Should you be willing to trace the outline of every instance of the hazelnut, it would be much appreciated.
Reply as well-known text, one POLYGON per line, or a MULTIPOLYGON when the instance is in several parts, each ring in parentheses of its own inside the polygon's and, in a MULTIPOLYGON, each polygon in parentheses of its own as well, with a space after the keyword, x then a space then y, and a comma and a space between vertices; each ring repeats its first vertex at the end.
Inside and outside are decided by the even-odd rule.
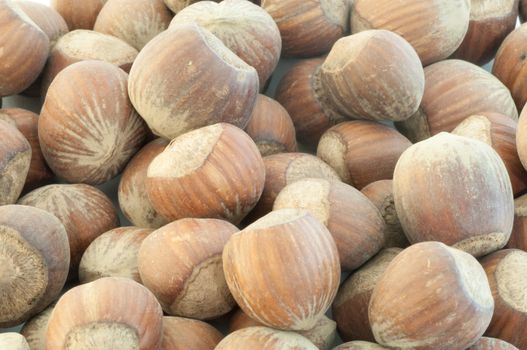
POLYGON ((293 152, 297 151, 295 128, 291 119, 287 111, 276 101, 264 95, 258 95, 258 97, 249 122, 246 128, 246 132, 255 142, 262 156, 268 156, 276 153, 293 152))
MULTIPOLYGON (((201 1, 199 0, 164 0, 165 4, 168 8, 172 10, 172 12, 177 13, 192 4, 201 1)), ((222 0, 211 0, 217 2, 222 0)))
POLYGON ((147 176, 147 170, 152 160, 162 152, 168 144, 168 141, 161 139, 156 139, 145 146, 136 154, 128 164, 122 174, 118 189, 118 198, 120 207, 123 213, 130 222, 139 227, 154 228, 158 228, 168 223, 153 207, 146 191, 145 184, 147 176))
POLYGON ((515 210, 514 222, 512 232, 509 240, 506 246, 508 248, 514 248, 523 250, 527 252, 527 195, 523 195, 523 196, 516 198, 514 202, 515 210))
POLYGON ((503 247, 509 239, 514 219, 514 205, 511 184, 505 167, 499 155, 489 146, 479 141, 446 133, 441 133, 429 139, 418 143, 404 152, 397 164, 394 175, 394 199, 397 212, 405 233, 411 243, 426 241, 439 241, 465 251, 477 257, 488 254, 503 247))
POLYGON ((457 126, 452 132, 454 134, 472 138, 486 143, 492 147, 499 155, 503 161, 507 169, 511 182, 514 194, 517 195, 523 192, 527 189, 527 174, 518 156, 516 144, 517 122, 511 118, 497 113, 483 113, 480 115, 472 116, 466 119, 457 126))
POLYGON ((39 188, 29 193, 20 199, 18 203, 24 205, 43 209, 57 217, 65 227, 69 243, 70 261, 70 278, 76 277, 79 263, 84 252, 93 240, 103 233, 119 225, 118 217, 115 209, 109 198, 95 187, 79 184, 73 185, 61 184, 59 185, 50 185, 39 188))
POLYGON ((92 29, 100 11, 107 0, 84 0, 80 1, 76 0, 51 0, 51 7, 55 9, 65 20, 70 30, 81 29, 92 29))
POLYGON ((340 267, 336 245, 327 228, 308 212, 294 209, 282 209, 270 213, 230 238, 223 251, 223 267, 228 286, 237 303, 248 316, 265 325, 278 329, 299 331, 312 329, 320 318, 327 310, 335 297, 340 279, 340 267))
POLYGON ((527 86, 524 82, 525 73, 523 73, 523 67, 527 58, 527 45, 524 43, 527 39, 527 25, 522 25, 509 34, 502 43, 496 55, 492 70, 492 73, 510 90, 518 111, 522 110, 527 101, 527 86))
POLYGON ((371 29, 384 29, 392 31, 403 37, 414 47, 424 66, 444 59, 451 55, 460 45, 468 29, 471 4, 471 0, 434 0, 430 1, 412 0, 405 0, 394 2, 390 0, 380 0, 376 1, 364 0, 355 0, 352 5, 351 18, 351 28, 353 33, 371 29))
POLYGON ((473 345, 466 350, 518 350, 518 348, 506 342, 499 339, 484 337, 482 337, 473 345))
POLYGON ((25 14, 16 2, 9 0, 0 0, 0 21, 2 24, 0 43, 2 55, 2 64, 0 67, 0 96, 8 96, 17 94, 23 91, 31 85, 37 78, 43 69, 49 54, 49 40, 45 33, 25 14))
POLYGON ((523 251, 515 249, 506 249, 491 254, 483 258, 481 262, 486 272, 490 285, 495 304, 494 314, 488 328, 485 333, 486 336, 493 337, 506 341, 520 349, 525 349, 527 346, 527 337, 524 331, 527 324, 527 303, 525 300, 525 291, 527 287, 526 269, 527 259, 527 253, 523 251))
POLYGON ((105 277, 124 277, 132 279, 139 283, 142 283, 139 275, 137 258, 140 247, 143 241, 153 230, 133 227, 119 227, 104 233, 93 240, 85 250, 79 264, 79 281, 84 284, 105 277))
POLYGON ((338 250, 342 270, 351 271, 361 266, 379 251, 384 246, 384 222, 377 208, 364 195, 354 188, 341 182, 315 178, 309 178, 297 181, 288 185, 282 189, 276 198, 273 208, 275 210, 290 208, 307 210, 328 228, 334 239, 338 250))
POLYGON ((50 56, 42 77, 42 96, 46 96, 48 90, 51 83, 60 72, 67 67, 77 62, 89 60, 95 60, 108 62, 113 64, 128 72, 138 53, 137 50, 125 42, 115 37, 93 31, 85 30, 76 30, 66 34, 59 39, 51 51, 50 56))
POLYGON ((317 150, 317 156, 330 165, 339 175, 342 180, 360 190, 367 185, 378 180, 392 179, 395 166, 400 156, 407 148, 411 146, 411 142, 398 132, 390 127, 375 122, 365 121, 350 121, 341 123, 327 130, 320 140, 317 150))
POLYGON ((364 187, 361 191, 378 209, 385 222, 384 231, 384 238, 385 242, 384 247, 388 248, 393 247, 405 248, 410 245, 402 228, 395 207, 393 195, 393 180, 379 180, 364 187))
POLYGON ((104 278, 76 287, 68 291, 60 298, 49 319, 46 337, 46 349, 66 350, 73 349, 85 349, 160 350, 162 342, 163 322, 163 315, 160 305, 149 290, 136 282, 125 278, 104 278))
POLYGON ((509 90, 494 76, 478 66, 462 60, 446 60, 431 65, 425 68, 425 92, 418 111, 411 117, 404 121, 396 123, 397 128, 413 142, 417 142, 444 131, 450 132, 467 117, 483 113, 498 113, 516 119, 518 114, 509 90))
POLYGON ((167 29, 172 18, 172 14, 162 0, 108 0, 101 10, 94 25, 94 31, 112 35, 126 42, 139 51, 154 37, 158 34, 167 29))
POLYGON ((276 91, 275 98, 288 112, 295 126, 297 136, 300 141, 311 147, 316 145, 324 132, 332 126, 344 121, 346 118, 336 111, 336 108, 331 105, 327 98, 322 92, 320 73, 321 66, 324 61, 322 58, 311 59, 303 60, 295 64, 283 77, 279 83, 276 91))
POLYGON ((17 130, 16 126, 0 119, 0 138, 3 142, 0 142, 0 205, 11 204, 16 202, 23 189, 30 166, 32 155, 31 146, 27 140, 21 132, 17 130))
POLYGON ((48 321, 51 315, 51 313, 55 305, 52 305, 37 315, 33 317, 25 323, 20 332, 25 338, 31 350, 46 350, 45 344, 48 321))
POLYGON ((145 46, 135 61, 130 72, 129 89, 130 98, 135 107, 156 135, 171 139, 194 129, 220 122, 228 122, 244 129, 248 122, 258 94, 258 78, 256 70, 243 61, 230 50, 213 34, 195 24, 182 24, 173 26, 168 30, 158 35, 145 46))
POLYGON ((520 160, 523 165, 524 169, 527 169, 527 109, 524 107, 520 116, 517 126, 516 136, 516 140, 517 152, 520 160))
POLYGON ((302 179, 309 178, 320 178, 338 182, 340 178, 332 168, 319 158, 309 154, 303 153, 280 153, 264 157, 265 175, 265 183, 262 194, 257 204, 245 221, 249 223, 265 215, 271 211, 275 200, 279 192, 287 185, 302 179))
POLYGON ((111 179, 120 173, 130 159, 141 147, 146 137, 147 131, 146 125, 133 108, 128 98, 127 87, 128 74, 110 63, 99 61, 83 61, 74 64, 61 71, 50 87, 43 106, 39 122, 39 135, 42 152, 48 164, 55 174, 69 182, 80 182, 92 184, 100 184, 111 179))
POLYGON ((264 327, 251 327, 239 330, 230 334, 221 341, 215 349, 216 350, 237 350, 241 349, 264 350, 269 349, 292 350, 317 350, 318 348, 306 338, 294 332, 286 332, 264 327))
POLYGON ((337 325, 339 333, 344 341, 355 340, 375 341, 369 322, 368 315, 368 306, 374 289, 379 279, 390 263, 402 250, 398 248, 390 248, 383 250, 372 259, 353 273, 340 287, 332 307, 332 313, 337 325))
POLYGON ((345 35, 348 30, 348 26, 347 22, 349 14, 349 6, 345 0, 318 0, 314 1, 294 0, 262 0, 261 5, 273 18, 277 24, 281 34, 282 40, 282 52, 284 56, 314 57, 327 53, 338 39, 345 35))
POLYGON ((0 207, 0 284, 2 288, 0 292, 0 328, 8 327, 20 324, 43 310, 58 297, 66 281, 69 264, 69 249, 67 235, 63 225, 55 216, 41 209, 18 205, 6 205, 0 207))
POLYGON ((155 231, 145 238, 139 250, 138 257, 138 267, 142 283, 155 294, 167 314, 200 319, 210 319, 218 317, 227 313, 234 307, 235 303, 231 295, 223 274, 222 253, 225 245, 233 233, 238 232, 236 227, 225 221, 214 219, 194 219, 190 218, 175 221, 155 231))
POLYGON ((225 0, 218 3, 207 1, 199 1, 178 12, 171 23, 171 27, 181 24, 196 23, 208 30, 222 41, 227 48, 249 65, 255 68, 258 73, 259 80, 261 87, 270 78, 278 63, 282 46, 280 32, 275 22, 267 11, 249 1, 243 0, 225 0))
POLYGON ((53 48, 58 39, 69 31, 68 27, 64 19, 56 10, 49 6, 30 0, 17 0, 16 2, 21 9, 48 37, 50 48, 53 48))
POLYGON ((464 252, 437 242, 425 242, 413 245, 406 249, 395 257, 378 280, 371 297, 368 313, 372 331, 378 343, 388 347, 438 350, 457 349, 464 349, 478 340, 486 329, 492 317, 494 306, 491 292, 484 270, 475 258, 464 252))
POLYGON ((377 344, 363 341, 351 341, 338 346, 333 349, 334 350, 378 350, 389 349, 384 347, 377 344))
POLYGON ((477 65, 482 65, 488 63, 495 55, 500 45, 508 34, 515 28, 518 14, 518 0, 506 0, 502 1, 488 0, 471 0, 470 19, 468 30, 461 44, 451 57, 465 60, 473 63, 477 65))
MULTIPOLYGON (((325 316, 321 316, 313 329, 304 331, 296 332, 311 341, 319 350, 329 350, 331 346, 335 341, 336 337, 336 322, 325 316)), ((251 327, 259 327, 264 325, 252 319, 248 316, 239 308, 230 319, 229 328, 229 332, 234 332, 240 329, 251 327)))
POLYGON ((425 79, 423 70, 420 60, 412 46, 400 36, 387 30, 367 30, 341 39, 337 41, 321 67, 321 75, 322 91, 340 112, 349 117, 361 119, 401 121, 407 119, 416 112, 423 96, 425 79))
POLYGON ((10 123, 14 124, 27 140, 31 147, 31 160, 24 187, 23 192, 26 192, 38 187, 49 182, 53 179, 54 175, 46 163, 40 147, 40 144, 38 136, 38 124, 39 116, 31 111, 17 108, 9 108, 7 109, 0 109, 0 119, 10 123))
POLYGON ((153 159, 147 171, 146 188, 150 201, 157 212, 170 221, 188 217, 216 218, 225 219, 237 225, 255 205, 260 197, 264 186, 265 176, 264 163, 256 146, 250 137, 235 126, 225 123, 220 123, 189 132, 174 139, 163 152, 153 159))
POLYGON ((220 332, 210 325, 202 321, 177 317, 163 317, 163 350, 211 350, 215 348, 218 343, 222 340, 223 336, 220 332))
POLYGON ((25 338, 21 334, 17 333, 0 333, 0 348, 4 349, 15 350, 30 350, 29 346, 25 338))

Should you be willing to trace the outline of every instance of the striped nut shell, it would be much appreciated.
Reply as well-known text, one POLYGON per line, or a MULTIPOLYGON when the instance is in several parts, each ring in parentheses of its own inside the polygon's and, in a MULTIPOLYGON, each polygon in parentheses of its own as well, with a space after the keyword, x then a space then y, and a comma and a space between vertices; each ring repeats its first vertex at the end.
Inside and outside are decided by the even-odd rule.
POLYGON ((59 74, 50 87, 44 103, 39 122, 39 136, 43 154, 54 173, 69 182, 81 182, 91 184, 100 184, 118 175, 124 168, 129 160, 141 147, 146 137, 147 131, 146 125, 133 108, 128 98, 127 87, 128 76, 125 72, 112 64, 100 61, 83 61, 69 66, 59 74))

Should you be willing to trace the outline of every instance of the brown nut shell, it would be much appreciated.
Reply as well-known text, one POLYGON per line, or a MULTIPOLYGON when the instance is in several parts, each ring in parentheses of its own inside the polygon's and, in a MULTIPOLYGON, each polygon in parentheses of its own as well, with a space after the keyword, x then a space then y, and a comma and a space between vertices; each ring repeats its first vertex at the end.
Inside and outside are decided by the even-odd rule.
POLYGON ((48 164, 55 174, 69 182, 76 183, 100 184, 111 179, 120 173, 134 154, 140 149, 147 135, 146 125, 134 109, 128 97, 127 85, 128 77, 126 73, 114 65, 100 61, 83 61, 74 64, 61 71, 50 87, 43 106, 39 122, 39 136, 42 152, 48 164))
POLYGON ((9 0, 0 0, 0 28, 2 28, 2 36, 0 39, 0 44, 3 64, 0 67, 0 96, 8 96, 20 93, 30 86, 37 78, 43 69, 49 54, 49 40, 47 36, 22 10, 16 2, 9 0))
POLYGON ((413 245, 397 255, 392 261, 379 279, 371 297, 368 313, 373 333, 378 343, 391 348, 410 348, 422 350, 432 350, 463 349, 477 341, 486 329, 492 317, 494 306, 492 295, 484 270, 477 260, 469 254, 438 242, 426 242, 413 245))
POLYGON ((56 216, 63 224, 67 233, 71 256, 70 263, 70 278, 77 276, 77 269, 83 253, 93 240, 105 232, 119 225, 117 213, 111 201, 103 192, 92 186, 79 184, 74 185, 60 184, 41 187, 27 194, 19 200, 19 204, 25 205, 42 209, 56 216))
POLYGON ((246 0, 224 0, 218 3, 210 1, 199 1, 178 12, 171 23, 171 27, 179 24, 196 23, 208 30, 217 37, 235 54, 248 64, 257 70, 260 84, 264 86, 277 66, 280 56, 282 45, 280 32, 274 20, 266 10, 246 0))
POLYGON ((337 40, 321 67, 321 76, 322 90, 337 109, 343 114, 352 118, 374 120, 388 120, 399 121, 407 119, 417 111, 424 93, 425 78, 421 63, 415 51, 409 43, 400 36, 387 30, 368 30, 337 40))
POLYGON ((183 24, 174 26, 157 36, 145 46, 135 61, 130 72, 129 88, 130 100, 155 134, 168 139, 172 139, 186 132, 202 127, 220 122, 227 122, 242 128, 246 126, 255 103, 259 88, 258 77, 255 69, 244 62, 230 50, 213 34, 195 24, 183 24), (172 68, 167 70, 167 65, 172 68))
POLYGON ((246 132, 255 142, 263 157, 276 153, 293 152, 297 150, 295 127, 287 111, 276 101, 264 95, 259 95, 252 113, 249 123, 246 128, 246 132))
POLYGON ((3 142, 0 142, 0 205, 12 204, 16 202, 22 192, 30 166, 32 157, 32 151, 31 146, 22 133, 12 124, 0 119, 0 138, 3 142))
POLYGON ((151 292, 146 288, 131 279, 113 277, 100 279, 96 281, 76 287, 68 291, 60 298, 49 319, 46 337, 46 349, 66 350, 81 349, 160 350, 162 344, 163 320, 161 307, 151 292))
POLYGON ((154 208, 148 196, 145 185, 148 167, 153 159, 161 153, 168 145, 168 141, 161 139, 156 139, 143 147, 131 160, 127 165, 122 174, 118 190, 118 199, 121 210, 128 220, 138 227, 153 228, 159 228, 169 222, 159 214, 154 208))
POLYGON ((230 334, 221 341, 215 349, 216 350, 234 350, 243 349, 264 350, 269 349, 292 350, 317 350, 318 348, 306 338, 294 332, 285 332, 265 327, 251 327, 236 331, 230 334))
POLYGON ((284 330, 308 330, 313 328, 318 320, 328 309, 336 294, 340 278, 340 267, 336 245, 327 228, 308 212, 294 209, 282 209, 270 213, 230 238, 223 252, 223 266, 227 283, 237 303, 248 316, 265 325, 284 330))
POLYGON ((518 350, 518 348, 509 343, 499 339, 486 337, 482 337, 473 345, 466 350, 518 350))
POLYGON ((20 324, 43 310, 58 297, 66 281, 69 265, 69 249, 67 235, 63 225, 55 216, 41 209, 19 205, 6 205, 0 207, 0 283, 1 287, 0 292, 0 327, 4 328, 20 324))
POLYGON ((297 136, 300 141, 311 147, 315 146, 324 132, 331 127, 347 119, 335 110, 337 109, 332 106, 327 97, 322 92, 320 73, 321 66, 324 61, 322 58, 314 58, 300 61, 293 66, 282 78, 277 87, 275 98, 288 112, 295 126, 297 136))
POLYGON ((349 11, 348 3, 344 0, 262 0, 261 5, 273 18, 277 24, 282 37, 282 54, 286 56, 311 57, 319 56, 328 52, 337 40, 346 34, 348 27, 347 22, 349 11))
POLYGON ((172 19, 172 14, 162 0, 108 0, 101 10, 94 25, 94 31, 114 36, 126 42, 133 47, 140 51, 150 40, 163 31, 167 29, 172 19))
POLYGON ((342 269, 349 271, 354 270, 362 265, 376 254, 384 246, 384 222, 377 208, 361 193, 353 187, 338 181, 330 181, 325 179, 307 178, 292 183, 283 188, 277 196, 272 209, 277 210, 289 208, 307 210, 329 229, 336 244, 342 269))
POLYGON ((109 277, 122 277, 132 279, 139 283, 142 283, 138 269, 137 256, 143 240, 154 230, 134 227, 120 227, 108 231, 102 234, 93 240, 86 249, 83 254, 79 264, 79 280, 81 284, 88 283, 100 278, 109 277))
POLYGON ((235 226, 223 220, 211 219, 194 219, 190 218, 175 221, 153 232, 143 241, 138 254, 138 266, 141 279, 146 287, 150 289, 157 297, 166 313, 170 315, 201 319, 212 319, 228 313, 235 305, 226 283, 223 273, 222 254, 225 245, 231 236, 239 230, 235 226))
POLYGON ((198 320, 188 319, 180 317, 163 317, 163 343, 162 350, 213 350, 223 338, 223 336, 217 329, 206 323, 198 320))
POLYGON ((424 2, 420 0, 405 0, 394 2, 390 0, 380 0, 376 1, 364 0, 355 0, 352 5, 351 18, 351 28, 353 33, 371 29, 384 29, 392 31, 400 35, 410 43, 416 50, 424 66, 445 59, 459 47, 468 29, 470 12, 470 0, 434 0, 424 2))
POLYGON ((26 14, 48 37, 50 46, 50 49, 53 48, 58 39, 69 31, 67 24, 61 15, 51 7, 31 0, 17 0, 17 3, 26 14))
POLYGON ((20 332, 25 338, 31 350, 46 350, 45 344, 48 320, 55 305, 53 304, 37 315, 33 317, 25 323, 20 332))
POLYGON ((169 220, 174 220, 191 217, 200 218, 216 218, 225 219, 234 223, 239 223, 256 204, 263 190, 265 178, 265 170, 263 161, 257 147, 248 135, 233 125, 220 123, 189 132, 176 138, 151 162, 147 172, 146 189, 151 202, 156 211, 169 220))
POLYGON ((332 349, 333 350, 378 350, 389 349, 375 343, 368 342, 362 341, 352 341, 340 345, 332 349))
POLYGON ((36 114, 30 111, 18 108, 7 108, 5 109, 0 109, 0 120, 13 123, 29 142, 31 146, 31 160, 29 169, 25 183, 23 192, 29 191, 35 188, 50 182, 53 178, 54 174, 48 166, 41 151, 38 135, 38 124, 39 116, 36 114))
POLYGON ((396 209, 403 228, 410 242, 439 241, 468 252, 476 257, 483 256, 503 247, 509 239, 514 219, 514 205, 511 185, 507 171, 499 155, 489 146, 479 141, 446 133, 441 133, 427 140, 417 143, 404 152, 397 164, 394 175, 394 196, 396 209))
POLYGON ((320 140, 317 150, 317 156, 330 165, 339 175, 343 182, 350 184, 360 190, 367 185, 378 180, 392 179, 395 166, 400 156, 407 148, 411 146, 411 142, 393 128, 375 122, 363 121, 350 121, 341 123, 327 130, 320 140))
POLYGON ((51 0, 51 7, 61 14, 61 15, 65 20, 70 30, 83 29, 92 29, 100 11, 107 0, 51 0))
POLYGON ((425 68, 425 92, 418 111, 411 117, 404 121, 395 123, 398 129, 413 142, 417 142, 444 131, 450 132, 467 117, 483 113, 498 113, 516 119, 519 114, 509 91, 496 77, 478 66, 462 60, 445 60, 429 66, 425 68))

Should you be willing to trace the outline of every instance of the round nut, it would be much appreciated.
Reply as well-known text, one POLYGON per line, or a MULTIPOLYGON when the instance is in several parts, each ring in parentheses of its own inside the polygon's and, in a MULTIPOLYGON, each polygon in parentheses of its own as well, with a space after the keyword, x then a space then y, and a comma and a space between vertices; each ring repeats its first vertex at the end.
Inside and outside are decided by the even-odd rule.
POLYGON ((268 97, 263 95, 259 95, 252 113, 249 123, 246 128, 246 132, 255 142, 262 156, 268 156, 276 153, 295 152, 297 148, 295 130, 293 123, 288 113, 279 103, 268 97))
POLYGON ((218 317, 227 313, 234 307, 235 303, 230 293, 223 273, 222 252, 231 235, 239 231, 236 227, 225 221, 214 219, 182 219, 171 223, 153 232, 143 241, 138 254, 138 267, 142 283, 155 294, 167 314, 199 319, 210 319, 218 317))
POLYGON ((349 13, 349 6, 345 0, 262 0, 261 5, 273 18, 277 24, 282 37, 282 54, 286 56, 313 57, 327 53, 338 39, 345 35, 348 29, 347 21, 349 13))
POLYGON ((75 349, 90 349, 158 350, 162 347, 163 315, 159 304, 152 293, 146 288, 132 280, 124 278, 104 278, 93 282, 76 287, 68 291, 60 298, 49 319, 46 337, 46 349, 66 350, 75 349))
POLYGON ((51 315, 54 305, 47 307, 44 311, 33 317, 25 323, 20 332, 25 338, 31 350, 46 350, 45 344, 45 340, 47 329, 48 321, 51 315))
POLYGON ((170 139, 197 128, 221 122, 228 122, 244 129, 248 122, 258 94, 258 77, 255 69, 244 62, 223 44, 216 36, 195 24, 182 24, 174 26, 157 36, 145 46, 135 61, 130 72, 129 88, 130 100, 155 134, 170 139))
POLYGON ((402 250, 398 248, 392 248, 383 250, 359 269, 353 272, 349 278, 342 284, 332 305, 332 314, 336 322, 340 335, 344 341, 355 340, 375 341, 370 325, 368 317, 368 306, 374 289, 378 281, 390 263, 402 250))
POLYGON ((364 195, 354 188, 341 182, 331 181, 325 179, 310 178, 300 180, 288 185, 281 190, 274 203, 273 210, 277 210, 289 208, 307 210, 328 228, 334 239, 338 250, 340 263, 343 270, 351 271, 361 266, 378 252, 384 246, 384 222, 378 210, 364 195))
POLYGON ((38 129, 42 152, 48 164, 55 174, 69 182, 95 184, 100 184, 111 179, 120 173, 134 154, 140 149, 146 137, 147 131, 146 125, 133 108, 128 98, 127 85, 128 76, 125 72, 110 63, 99 61, 83 61, 74 64, 61 71, 50 87, 43 106, 39 122, 38 129))
POLYGON ((291 209, 282 209, 270 213, 238 233, 233 235, 225 247, 223 253, 223 266, 227 283, 231 292, 238 304, 248 316, 267 326, 285 330, 308 330, 313 328, 319 319, 328 309, 336 294, 340 278, 340 267, 337 248, 333 239, 326 227, 306 211, 291 209), (273 265, 272 269, 264 268, 273 265))
POLYGON ((0 327, 3 328, 17 325, 42 311, 54 300, 58 297, 66 281, 70 261, 67 235, 63 225, 55 216, 41 209, 18 205, 6 205, 0 207, 0 283, 1 287, 0 292, 0 327))
POLYGON ((22 192, 30 166, 32 155, 31 146, 27 140, 21 132, 17 130, 16 126, 1 120, 0 121, 0 138, 3 142, 0 142, 0 205, 11 204, 15 203, 22 192))
POLYGON ((484 337, 482 337, 473 345, 466 350, 518 350, 518 348, 506 342, 499 339, 484 337))
POLYGON ((101 10, 94 25, 94 31, 114 36, 126 42, 139 51, 153 38, 160 33, 167 29, 172 19, 172 14, 162 0, 108 0, 101 10))
POLYGON ((477 260, 469 254, 438 242, 426 242, 412 245, 396 256, 379 279, 371 297, 368 314, 372 330, 378 343, 387 347, 443 350, 450 349, 464 349, 478 340, 486 329, 492 317, 494 306, 491 290, 483 269, 477 260))
POLYGON ((25 14, 48 36, 50 48, 53 48, 58 39, 69 31, 67 24, 61 15, 51 7, 31 0, 17 0, 16 2, 25 14))
POLYGON ((306 338, 294 332, 285 332, 265 327, 251 327, 249 328, 242 329, 230 334, 221 341, 215 349, 216 350, 232 350, 245 349, 262 350, 269 349, 292 350, 317 350, 318 348, 306 338))
POLYGON ((527 108, 523 108, 520 118, 518 122, 516 134, 516 141, 517 151, 519 158, 525 169, 527 169, 527 108))
POLYGON ((424 93, 424 84, 425 80, 422 65, 415 51, 409 43, 397 34, 386 30, 368 30, 341 39, 337 41, 321 67, 322 91, 340 112, 348 117, 373 120, 388 120, 399 121, 407 119, 417 111, 424 93))
POLYGON ((70 278, 76 278, 79 263, 84 252, 93 240, 105 232, 119 225, 117 213, 111 201, 103 192, 92 186, 79 184, 75 185, 60 184, 41 187, 29 193, 20 199, 17 203, 45 210, 58 218, 64 226, 68 237, 70 257, 70 278))
POLYGON ((23 91, 27 88, 37 79, 45 65, 49 52, 49 40, 45 33, 25 14, 16 2, 9 0, 0 0, 0 22, 2 25, 0 43, 3 64, 0 67, 0 96, 8 96, 17 94, 23 91))
POLYGON ((424 66, 445 59, 459 47, 468 29, 471 4, 471 0, 434 0, 424 2, 420 0, 405 0, 394 2, 390 0, 355 0, 352 5, 351 18, 351 28, 353 33, 371 29, 384 29, 392 31, 400 35, 410 43, 416 50, 424 66))
POLYGON ((85 0, 81 1, 75 0, 51 0, 51 5, 65 20, 70 30, 81 29, 92 29, 100 11, 107 0, 85 0))
POLYGON ((263 190, 265 178, 264 164, 257 147, 249 136, 236 127, 224 122, 189 132, 174 139, 150 164, 147 172, 146 189, 151 202, 156 211, 170 221, 188 217, 225 219, 238 224, 256 204, 263 190))
POLYGON ((403 228, 410 242, 439 241, 465 251, 477 257, 488 254, 503 247, 509 239, 514 219, 514 205, 511 184, 505 167, 499 155, 489 146, 479 141, 446 133, 441 133, 427 140, 417 143, 404 152, 397 164, 394 175, 394 197, 396 209, 403 228))
POLYGON ((211 350, 215 348, 224 336, 216 329, 207 323, 197 320, 181 318, 182 317, 163 317, 163 341, 162 350, 211 350))
POLYGON ((218 3, 207 1, 199 1, 178 12, 170 24, 171 27, 181 24, 196 23, 208 30, 217 37, 235 54, 248 64, 257 70, 260 84, 264 86, 277 66, 280 56, 282 45, 280 32, 275 22, 267 11, 249 1, 243 0, 225 0, 218 3))
POLYGON ((139 283, 142 283, 139 273, 137 260, 139 250, 143 240, 154 230, 134 227, 120 227, 104 233, 93 240, 84 252, 79 264, 79 280, 81 284, 91 282, 103 277, 122 277, 132 279, 139 283))
POLYGON ((302 142, 311 147, 315 146, 324 132, 331 127, 347 119, 335 110, 327 98, 322 92, 320 73, 321 66, 324 61, 321 57, 299 61, 283 76, 278 85, 275 96, 276 100, 287 110, 295 126, 298 139, 302 142))
POLYGON ((527 324, 527 303, 525 297, 525 291, 527 287, 526 269, 527 263, 527 253, 523 251, 514 249, 508 249, 496 252, 483 258, 481 261, 487 275, 495 304, 495 308, 493 316, 489 326, 485 333, 486 336, 493 337, 506 341, 520 349, 525 349, 527 345, 527 336, 523 331, 527 324))
POLYGON ((518 112, 508 89, 494 76, 478 66, 462 60, 446 60, 431 65, 425 68, 425 91, 419 110, 411 117, 404 121, 396 123, 397 128, 413 142, 417 142, 444 131, 450 132, 467 117, 484 113, 499 113, 517 120, 518 112))
POLYGON ((339 175, 343 182, 350 184, 360 190, 367 185, 378 180, 392 179, 395 166, 400 156, 411 144, 409 140, 395 130, 387 126, 373 122, 365 121, 351 121, 341 123, 326 131, 320 140, 317 150, 317 156, 330 165, 339 175))
POLYGON ((146 190, 146 180, 148 167, 154 158, 158 156, 168 145, 168 141, 161 139, 156 139, 145 146, 133 157, 126 167, 122 174, 118 189, 118 199, 121 210, 128 220, 138 227, 153 228, 158 228, 168 223, 153 207, 146 190))

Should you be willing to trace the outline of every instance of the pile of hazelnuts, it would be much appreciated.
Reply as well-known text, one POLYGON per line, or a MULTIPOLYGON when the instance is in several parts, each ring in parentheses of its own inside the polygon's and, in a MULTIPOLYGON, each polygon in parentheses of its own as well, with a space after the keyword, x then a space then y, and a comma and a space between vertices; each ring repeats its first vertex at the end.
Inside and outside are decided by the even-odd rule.
POLYGON ((527 24, 514 29, 527 16, 527 0, 220 0, 51 0, 51 7, 27 0, 0 0, 0 97, 24 95, 42 102, 39 114, 20 108, 0 108, 0 332, 0 350, 346 350, 389 349, 450 350, 527 350, 527 108, 527 24), (480 68, 494 59, 492 72, 480 68))

